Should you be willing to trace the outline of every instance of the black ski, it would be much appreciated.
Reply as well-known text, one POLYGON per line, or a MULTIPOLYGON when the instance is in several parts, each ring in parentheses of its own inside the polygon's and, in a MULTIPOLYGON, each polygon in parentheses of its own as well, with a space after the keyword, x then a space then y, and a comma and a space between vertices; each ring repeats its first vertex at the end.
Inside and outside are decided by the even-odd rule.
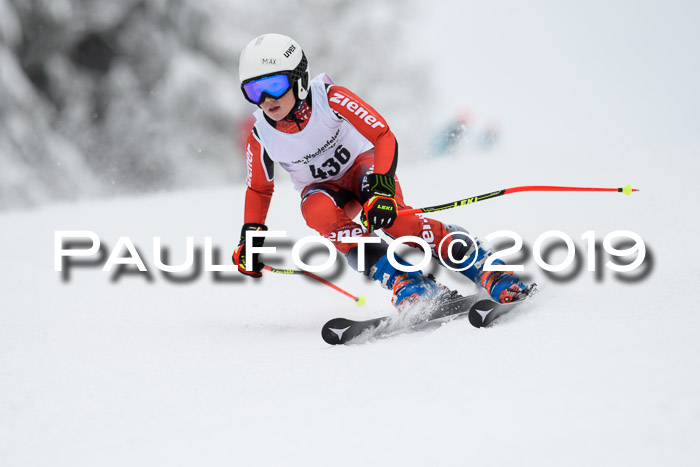
POLYGON ((479 301, 479 297, 473 296, 459 297, 439 305, 434 309, 429 311, 427 315, 419 313, 412 316, 392 315, 364 321, 356 321, 344 318, 336 318, 329 321, 322 327, 322 336, 325 342, 332 345, 343 344, 347 343, 364 333, 371 330, 377 330, 382 335, 394 332, 400 329, 406 329, 421 323, 461 313, 467 312, 471 306, 479 301))
POLYGON ((525 300, 525 298, 508 303, 498 303, 491 300, 482 300, 471 307, 468 313, 469 322, 475 327, 478 328, 489 326, 492 322, 509 311, 518 304, 525 300))
POLYGON ((484 300, 471 307, 468 314, 469 321, 475 327, 479 328, 488 326, 496 319, 512 310, 516 306, 524 301, 532 295, 537 292, 537 283, 532 283, 525 289, 516 296, 515 300, 508 303, 500 303, 489 300, 484 300))
POLYGON ((452 316, 468 313, 469 321, 472 325, 478 328, 488 326, 495 320, 506 313, 533 293, 536 285, 532 283, 518 300, 503 304, 474 295, 452 299, 438 305, 425 313, 410 314, 406 316, 398 315, 387 316, 363 321, 356 321, 344 318, 336 318, 329 321, 322 327, 322 337, 325 342, 331 345, 345 344, 365 333, 370 334, 374 337, 388 335, 408 330, 420 325, 452 316))

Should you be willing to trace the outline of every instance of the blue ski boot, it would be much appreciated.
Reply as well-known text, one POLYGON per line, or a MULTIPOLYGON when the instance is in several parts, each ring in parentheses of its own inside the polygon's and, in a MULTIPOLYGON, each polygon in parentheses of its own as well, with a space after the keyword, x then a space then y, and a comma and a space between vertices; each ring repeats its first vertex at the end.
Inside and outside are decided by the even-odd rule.
MULTIPOLYGON (((383 255, 371 269, 370 276, 381 283, 385 288, 389 288, 393 290, 392 304, 400 311, 414 304, 423 303, 431 303, 435 301, 452 295, 452 292, 444 286, 438 284, 433 280, 424 276, 421 271, 409 272, 404 272, 395 268, 390 264, 386 255, 383 255)), ((397 262, 404 265, 411 265, 397 256, 396 257, 397 262)))
MULTIPOLYGON (((513 271, 483 271, 480 276, 480 283, 493 299, 501 303, 508 303, 514 300, 519 295, 526 292, 527 287, 518 277, 513 271)), ((499 260, 495 260, 492 264, 505 264, 499 260)))
MULTIPOLYGON (((473 262, 472 266, 459 272, 476 284, 480 284, 495 301, 502 303, 512 302, 519 294, 526 293, 528 288, 513 271, 483 271, 487 258, 493 253, 491 251, 482 247, 478 239, 474 242, 468 237, 458 232, 467 232, 459 226, 448 226, 448 230, 455 232, 454 238, 463 240, 463 244, 457 244, 453 251, 453 258, 464 258, 458 265, 450 261, 445 261, 449 266, 459 269, 462 264, 466 265, 473 262)), ((492 261, 492 265, 505 265, 503 261, 497 259, 492 261)))
POLYGON ((450 291, 445 287, 436 283, 435 281, 422 275, 422 273, 404 273, 397 276, 392 288, 392 303, 399 311, 410 305, 421 303, 433 303, 449 295, 450 291))

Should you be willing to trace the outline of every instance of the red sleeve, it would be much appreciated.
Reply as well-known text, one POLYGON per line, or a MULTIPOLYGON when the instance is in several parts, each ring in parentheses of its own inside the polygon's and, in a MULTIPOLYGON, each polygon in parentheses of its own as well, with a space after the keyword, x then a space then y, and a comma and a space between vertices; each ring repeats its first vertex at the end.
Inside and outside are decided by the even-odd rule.
POLYGON ((385 120, 378 112, 357 96, 346 88, 334 85, 328 88, 328 97, 330 108, 348 121, 367 139, 375 146, 375 159, 374 172, 394 177, 398 158, 398 149, 396 139, 385 120))
POLYGON ((274 190, 273 171, 274 165, 258 138, 254 127, 247 139, 246 146, 246 155, 247 175, 246 179, 247 187, 245 201, 244 223, 257 223, 264 224, 265 222, 271 199, 274 190))

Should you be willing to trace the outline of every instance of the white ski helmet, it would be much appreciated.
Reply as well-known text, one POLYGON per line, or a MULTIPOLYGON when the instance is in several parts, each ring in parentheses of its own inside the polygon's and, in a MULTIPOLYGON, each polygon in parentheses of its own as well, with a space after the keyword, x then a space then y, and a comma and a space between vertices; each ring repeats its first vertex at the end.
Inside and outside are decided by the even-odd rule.
POLYGON ((260 36, 252 40, 244 49, 241 54, 239 64, 239 76, 241 83, 241 89, 246 99, 255 104, 260 104, 249 98, 244 85, 259 78, 281 74, 287 75, 289 79, 289 87, 293 88, 297 101, 303 101, 308 95, 310 78, 308 62, 300 45, 290 37, 274 33, 268 33, 260 36))

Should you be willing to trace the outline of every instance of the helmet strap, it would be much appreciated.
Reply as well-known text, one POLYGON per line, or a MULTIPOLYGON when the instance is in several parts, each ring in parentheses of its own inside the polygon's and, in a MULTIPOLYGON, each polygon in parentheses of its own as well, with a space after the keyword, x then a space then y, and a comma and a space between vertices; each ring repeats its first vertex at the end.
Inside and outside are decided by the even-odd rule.
POLYGON ((306 99, 300 100, 298 96, 298 90, 297 85, 295 82, 294 90, 295 104, 289 114, 284 118, 291 120, 296 120, 295 116, 296 112, 300 109, 304 102, 306 102, 312 108, 311 93, 309 92, 306 99))

